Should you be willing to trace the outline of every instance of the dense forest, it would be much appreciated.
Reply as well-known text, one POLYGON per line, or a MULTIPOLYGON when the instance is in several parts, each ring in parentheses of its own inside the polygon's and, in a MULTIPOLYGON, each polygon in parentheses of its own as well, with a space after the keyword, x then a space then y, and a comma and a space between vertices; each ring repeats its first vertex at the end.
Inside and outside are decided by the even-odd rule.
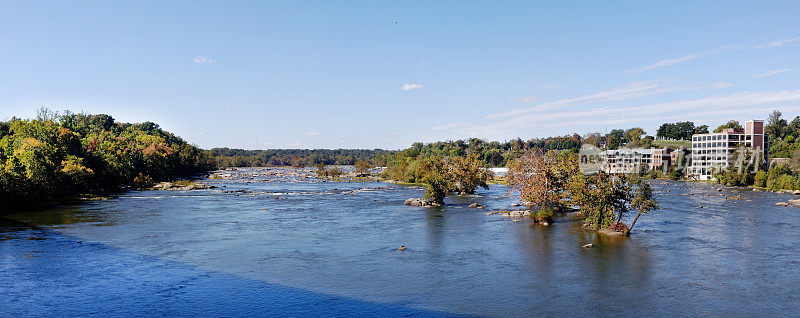
POLYGON ((117 122, 109 115, 76 114, 68 112, 60 114, 42 108, 36 119, 13 118, 0 124, 0 209, 36 203, 44 203, 73 197, 77 194, 113 191, 126 187, 148 187, 155 181, 190 176, 195 173, 213 168, 214 163, 206 152, 159 128, 157 124, 150 122, 134 124, 117 122))

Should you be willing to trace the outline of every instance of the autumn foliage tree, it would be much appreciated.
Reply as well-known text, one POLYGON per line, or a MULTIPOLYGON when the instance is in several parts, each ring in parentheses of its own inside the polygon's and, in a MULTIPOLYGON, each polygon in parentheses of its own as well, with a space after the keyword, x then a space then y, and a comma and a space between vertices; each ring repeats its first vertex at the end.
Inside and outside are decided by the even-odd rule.
POLYGON ((534 150, 509 163, 507 179, 510 189, 518 191, 521 199, 539 207, 539 210, 553 209, 558 210, 563 208, 564 200, 568 198, 566 191, 566 187, 572 177, 578 173, 577 158, 574 153, 561 153, 554 151, 544 152, 540 150, 534 150))
POLYGON ((515 160, 510 164, 507 179, 511 191, 519 191, 520 199, 538 207, 537 216, 540 220, 551 219, 554 212, 569 207, 578 207, 583 218, 585 227, 594 230, 610 229, 628 234, 642 213, 646 213, 658 208, 658 204, 648 183, 635 175, 613 175, 601 172, 593 175, 583 175, 578 168, 578 157, 573 153, 532 151, 515 160), (621 221, 624 215, 632 210, 638 212, 630 228, 621 221))

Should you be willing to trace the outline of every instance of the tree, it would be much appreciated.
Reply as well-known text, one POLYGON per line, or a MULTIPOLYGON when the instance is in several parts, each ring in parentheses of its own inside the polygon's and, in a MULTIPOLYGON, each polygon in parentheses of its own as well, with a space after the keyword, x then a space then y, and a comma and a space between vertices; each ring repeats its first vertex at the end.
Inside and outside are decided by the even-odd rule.
POLYGON ((489 188, 487 183, 492 177, 490 172, 483 167, 483 163, 481 162, 476 154, 471 154, 464 157, 454 157, 450 158, 448 168, 453 182, 457 190, 463 194, 474 194, 477 187, 489 188))
POLYGON ((452 187, 451 177, 449 176, 447 164, 443 158, 439 156, 426 156, 419 159, 419 169, 421 176, 421 181, 426 184, 426 191, 424 197, 424 199, 437 204, 444 204, 444 199, 447 193, 452 187))
POLYGON ((737 120, 730 120, 725 124, 718 126, 714 131, 714 133, 717 133, 721 132, 725 129, 742 129, 742 127, 737 120))
POLYGON ((624 138, 625 142, 629 144, 635 145, 639 145, 642 138, 642 136, 646 135, 646 133, 643 129, 639 127, 634 127, 636 128, 631 128, 625 131, 624 138))
POLYGON ((786 135, 788 125, 786 120, 781 118, 782 115, 780 111, 774 110, 769 116, 765 129, 765 133, 771 136, 771 138, 778 140, 779 139, 783 139, 786 135))
POLYGON ((700 133, 696 130, 704 126, 701 126, 696 128, 693 122, 685 121, 686 122, 666 123, 662 124, 657 131, 656 136, 659 138, 663 139, 686 140, 690 140, 692 134, 700 133))
POLYGON ((709 125, 700 125, 702 126, 697 126, 694 131, 694 134, 705 134, 709 133, 708 126, 709 125))
POLYGON ((572 203, 580 207, 581 214, 584 219, 584 226, 594 230, 611 229, 629 234, 641 214, 658 208, 658 204, 652 195, 652 190, 647 182, 634 175, 613 175, 601 172, 590 176, 582 175, 572 180, 568 187, 572 203), (625 226, 621 221, 624 214, 632 210, 637 210, 637 215, 630 227, 625 226))
POLYGON ((369 173, 369 169, 373 168, 372 167, 367 161, 363 160, 358 160, 355 165, 356 173, 359 175, 368 175, 369 173))
POLYGON ((555 151, 544 152, 540 150, 533 150, 516 159, 509 164, 509 171, 507 177, 507 181, 510 187, 509 191, 514 190, 520 192, 520 199, 528 202, 539 207, 539 212, 545 212, 563 209, 568 198, 567 186, 572 178, 579 175, 577 154, 573 153, 559 153, 555 151))
POLYGON ((614 129, 605 136, 606 145, 608 149, 618 149, 623 144, 625 131, 620 129, 614 129))
POLYGON ((639 178, 637 178, 630 180, 634 189, 633 198, 630 203, 630 208, 637 211, 637 214, 630 226, 626 229, 625 234, 629 235, 632 229, 635 225, 641 214, 646 213, 659 208, 658 202, 653 197, 653 191, 649 184, 645 181, 639 178))

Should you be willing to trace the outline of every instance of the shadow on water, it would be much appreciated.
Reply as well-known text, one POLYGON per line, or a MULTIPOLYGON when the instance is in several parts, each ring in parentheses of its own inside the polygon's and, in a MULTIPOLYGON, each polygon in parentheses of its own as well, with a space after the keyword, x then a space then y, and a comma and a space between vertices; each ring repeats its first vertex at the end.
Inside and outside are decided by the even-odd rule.
POLYGON ((409 308, 401 304, 386 304, 361 301, 339 296, 318 293, 244 278, 234 275, 206 270, 176 262, 146 256, 103 244, 87 242, 67 235, 5 218, 0 218, 0 282, 0 294, 4 295, 0 307, 0 316, 15 317, 69 316, 80 317, 93 315, 108 316, 232 316, 240 317, 259 316, 297 316, 308 317, 381 316, 446 317, 454 314, 409 308))

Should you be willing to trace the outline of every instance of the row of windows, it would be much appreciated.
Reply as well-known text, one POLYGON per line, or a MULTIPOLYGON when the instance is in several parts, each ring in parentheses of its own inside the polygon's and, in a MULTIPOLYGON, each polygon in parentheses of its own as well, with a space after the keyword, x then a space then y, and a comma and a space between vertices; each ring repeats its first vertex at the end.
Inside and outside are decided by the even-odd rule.
MULTIPOLYGON (((729 135, 725 134, 721 134, 723 135, 714 135, 694 136, 692 137, 692 141, 710 141, 723 140, 727 140, 729 135)), ((739 137, 737 136, 730 136, 733 137, 739 137)), ((737 138, 730 138, 733 139, 739 139, 737 138)))
POLYGON ((703 150, 693 150, 692 153, 693 155, 708 154, 732 154, 734 153, 734 149, 707 149, 703 150))
POLYGON ((726 141, 751 140, 753 135, 735 135, 719 134, 721 135, 715 135, 693 136, 692 139, 693 142, 704 141, 726 141), (742 139, 741 136, 745 136, 742 139))

